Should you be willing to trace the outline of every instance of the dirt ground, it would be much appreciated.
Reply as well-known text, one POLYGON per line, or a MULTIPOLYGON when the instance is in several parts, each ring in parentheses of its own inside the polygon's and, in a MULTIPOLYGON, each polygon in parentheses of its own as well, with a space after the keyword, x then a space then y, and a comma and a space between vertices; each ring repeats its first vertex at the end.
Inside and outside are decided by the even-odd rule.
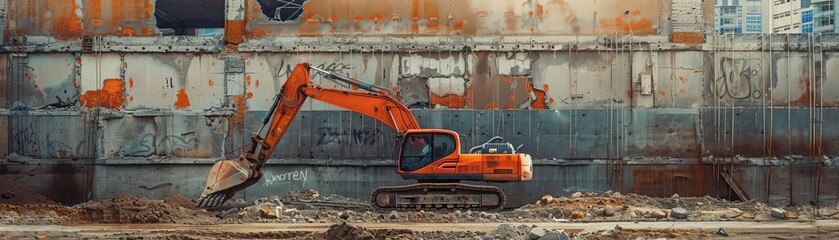
MULTIPOLYGON (((231 238, 266 239, 539 239, 536 235, 565 236, 578 239, 655 239, 660 238, 695 239, 722 236, 709 229, 689 230, 624 229, 618 226, 611 230, 585 233, 565 232, 560 229, 539 229, 530 223, 618 222, 743 221, 749 222, 788 221, 839 220, 839 206, 797 206, 791 207, 771 206, 757 202, 735 202, 709 197, 687 197, 653 198, 634 194, 606 193, 575 193, 570 196, 544 196, 533 204, 496 213, 458 210, 445 212, 405 211, 374 212, 367 201, 334 195, 324 196, 313 190, 290 192, 284 195, 261 198, 250 202, 239 199, 229 201, 223 207, 213 210, 196 209, 194 200, 176 194, 159 200, 129 195, 121 195, 112 199, 86 202, 75 206, 64 206, 53 203, 40 203, 16 205, 0 204, 0 225, 71 225, 101 223, 124 224, 163 223, 197 225, 266 223, 316 223, 335 224, 326 232, 306 231, 247 232, 215 230, 150 230, 141 232, 113 233, 94 237, 107 239, 139 237, 169 239, 208 239, 231 238), (406 227, 413 223, 505 223, 490 231, 417 231, 394 229, 365 229, 354 225, 360 223, 404 223, 406 227), (773 209, 781 214, 772 215, 773 209)), ((48 233, 16 233, 30 236, 45 234, 51 238, 79 238, 68 232, 48 233)), ((765 236, 766 232, 757 231, 750 236, 765 236)), ((11 236, 0 231, 0 239, 11 236)))

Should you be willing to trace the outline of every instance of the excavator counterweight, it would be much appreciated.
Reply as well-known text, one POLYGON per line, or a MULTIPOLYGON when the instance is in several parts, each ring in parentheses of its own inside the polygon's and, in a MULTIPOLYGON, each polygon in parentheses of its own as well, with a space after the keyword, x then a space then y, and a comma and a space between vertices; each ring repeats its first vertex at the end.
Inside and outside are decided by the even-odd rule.
POLYGON ((532 176, 532 163, 529 155, 519 153, 508 143, 490 143, 501 139, 497 137, 484 144, 473 148, 466 154, 461 154, 460 138, 456 132, 442 129, 421 129, 411 111, 396 99, 396 94, 389 89, 366 83, 301 63, 297 65, 274 99, 273 105, 265 117, 259 130, 251 139, 251 143, 238 159, 218 160, 211 169, 197 207, 211 208, 220 206, 237 192, 258 182, 262 175, 260 170, 270 157, 275 148, 307 98, 313 98, 375 119, 394 129, 399 136, 398 145, 397 171, 403 179, 419 181, 412 185, 380 187, 371 195, 371 205, 377 209, 389 209, 468 208, 486 210, 501 210, 506 200, 503 190, 495 186, 463 184, 457 182, 464 181, 506 182, 531 180, 532 176), (351 85, 365 92, 325 88, 310 81, 310 70, 317 71, 327 78, 351 85))

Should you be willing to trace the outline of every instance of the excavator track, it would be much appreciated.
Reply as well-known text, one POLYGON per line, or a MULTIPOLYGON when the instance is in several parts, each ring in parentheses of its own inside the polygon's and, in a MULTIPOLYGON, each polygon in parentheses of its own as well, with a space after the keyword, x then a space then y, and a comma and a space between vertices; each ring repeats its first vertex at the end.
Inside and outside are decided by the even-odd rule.
POLYGON ((501 188, 493 186, 474 185, 455 183, 421 183, 401 186, 390 186, 377 188, 371 195, 371 206, 378 211, 403 209, 424 210, 465 209, 483 211, 498 211, 502 210, 506 203, 506 196, 501 188))

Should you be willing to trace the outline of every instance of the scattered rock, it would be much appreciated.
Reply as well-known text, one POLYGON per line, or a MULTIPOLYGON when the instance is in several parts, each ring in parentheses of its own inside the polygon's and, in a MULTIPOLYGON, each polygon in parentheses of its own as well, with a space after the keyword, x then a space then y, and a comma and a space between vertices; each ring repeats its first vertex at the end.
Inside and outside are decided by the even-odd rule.
POLYGON ((613 216, 614 215, 616 211, 614 207, 610 206, 605 206, 603 210, 603 215, 607 217, 613 216))
POLYGON ((565 232, 560 230, 561 231, 549 231, 544 234, 541 238, 538 238, 538 240, 569 240, 570 236, 565 232))
POLYGON ((770 216, 780 219, 785 219, 785 210, 780 208, 773 208, 772 207, 770 216))
POLYGON ((658 210, 654 210, 650 212, 652 218, 660 219, 668 217, 666 216, 668 215, 663 212, 665 211, 658 210))
POLYGON ((344 240, 348 239, 367 240, 371 240, 375 239, 374 235, 368 230, 360 227, 355 227, 351 226, 346 223, 343 223, 338 225, 334 225, 329 228, 326 233, 325 239, 330 240, 344 240))
POLYGON ((576 192, 572 194, 571 197, 574 198, 579 198, 583 196, 584 195, 580 192, 576 192))
POLYGON ((789 210, 788 210, 784 212, 784 219, 796 219, 800 216, 799 215, 797 212, 789 210))
POLYGON ((680 207, 675 208, 671 209, 670 214, 671 217, 678 219, 687 219, 688 215, 688 210, 685 209, 680 207))
POLYGON ((739 217, 742 217, 748 219, 755 219, 755 217, 756 217, 754 213, 750 212, 745 212, 739 217))
POLYGON ((342 219, 346 219, 344 220, 351 218, 349 217, 355 213, 355 212, 351 210, 347 210, 347 211, 342 212, 339 217, 342 219))
POLYGON ((386 218, 389 219, 396 219, 400 216, 399 215, 396 211, 391 211, 391 212, 387 214, 386 218))
POLYGON ((497 228, 483 236, 482 239, 492 240, 523 239, 529 239, 529 231, 532 227, 525 225, 514 226, 507 224, 500 224, 497 228))
POLYGON ((681 196, 679 194, 675 193, 670 197, 673 198, 678 198, 681 196))
POLYGON ((571 212, 569 216, 572 219, 581 219, 585 218, 585 212, 577 210, 575 210, 571 212))
POLYGON ((260 204, 256 207, 259 209, 260 217, 263 218, 278 218, 280 214, 278 206, 272 203, 268 202, 265 202, 260 204))
POLYGON ((544 205, 546 205, 552 202, 554 198, 553 197, 549 195, 546 195, 539 199, 538 205, 539 204, 544 205))
POLYGON ((546 231, 542 228, 537 226, 537 227, 532 228, 529 233, 529 239, 534 240, 538 239, 545 235, 546 233, 546 231))

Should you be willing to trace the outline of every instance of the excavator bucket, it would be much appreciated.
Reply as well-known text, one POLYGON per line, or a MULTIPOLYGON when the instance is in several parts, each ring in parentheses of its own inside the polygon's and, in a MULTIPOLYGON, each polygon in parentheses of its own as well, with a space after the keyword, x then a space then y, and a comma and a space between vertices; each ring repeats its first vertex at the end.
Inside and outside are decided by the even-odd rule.
POLYGON ((227 200, 233 197, 235 193, 254 184, 260 179, 261 175, 255 168, 252 168, 250 162, 242 156, 238 159, 222 160, 217 161, 210 170, 205 187, 197 204, 198 208, 213 208, 221 206, 227 200))

